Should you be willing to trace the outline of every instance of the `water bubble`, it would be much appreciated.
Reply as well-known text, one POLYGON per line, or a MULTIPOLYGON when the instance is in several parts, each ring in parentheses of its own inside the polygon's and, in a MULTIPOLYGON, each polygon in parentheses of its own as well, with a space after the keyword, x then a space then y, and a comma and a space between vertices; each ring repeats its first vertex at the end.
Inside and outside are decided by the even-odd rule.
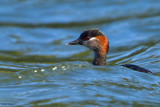
POLYGON ((66 66, 62 66, 63 71, 64 70, 68 70, 64 67, 66 66))
POLYGON ((62 69, 66 67, 64 66, 62 66, 62 69))
POLYGON ((44 69, 41 69, 42 72, 44 72, 44 69))
POLYGON ((57 68, 58 67, 53 67, 52 70, 56 70, 57 68))

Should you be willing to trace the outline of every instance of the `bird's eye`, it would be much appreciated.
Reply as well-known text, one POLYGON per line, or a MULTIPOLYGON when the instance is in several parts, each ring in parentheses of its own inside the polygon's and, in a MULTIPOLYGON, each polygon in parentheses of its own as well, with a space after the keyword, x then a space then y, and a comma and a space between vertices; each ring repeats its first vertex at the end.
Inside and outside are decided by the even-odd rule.
POLYGON ((89 40, 89 37, 85 37, 85 40, 89 40))

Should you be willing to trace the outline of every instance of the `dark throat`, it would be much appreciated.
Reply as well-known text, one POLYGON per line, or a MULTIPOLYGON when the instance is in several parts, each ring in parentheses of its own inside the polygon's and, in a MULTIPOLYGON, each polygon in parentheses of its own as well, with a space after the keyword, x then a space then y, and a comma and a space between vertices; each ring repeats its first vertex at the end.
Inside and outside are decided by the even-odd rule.
POLYGON ((95 52, 94 60, 93 60, 92 64, 95 65, 102 65, 100 66, 106 65, 106 61, 107 57, 105 52, 105 54, 101 54, 100 52, 95 52))

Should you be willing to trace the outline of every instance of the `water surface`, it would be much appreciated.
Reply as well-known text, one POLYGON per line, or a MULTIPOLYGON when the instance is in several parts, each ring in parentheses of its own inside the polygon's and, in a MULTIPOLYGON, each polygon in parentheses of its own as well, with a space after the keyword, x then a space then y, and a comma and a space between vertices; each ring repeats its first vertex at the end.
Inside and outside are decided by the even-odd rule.
POLYGON ((160 70, 160 52, 159 54, 160 46, 160 0, 140 0, 142 1, 134 0, 127 1, 123 0, 112 0, 108 1, 104 0, 99 1, 95 0, 83 0, 79 1, 69 0, 1 0, 0 3, 0 82, 0 107, 4 104, 11 107, 11 105, 29 107, 33 106, 70 107, 87 107, 126 106, 158 107, 160 104, 160 70), (106 34, 110 41, 110 48, 107 61, 108 65, 104 67, 98 67, 91 64, 93 57, 93 52, 84 47, 80 46, 65 46, 66 43, 79 37, 79 36, 82 31, 91 28, 98 28, 106 34), (136 72, 119 65, 123 64, 127 64, 129 63, 138 65, 153 71, 154 75, 136 72))

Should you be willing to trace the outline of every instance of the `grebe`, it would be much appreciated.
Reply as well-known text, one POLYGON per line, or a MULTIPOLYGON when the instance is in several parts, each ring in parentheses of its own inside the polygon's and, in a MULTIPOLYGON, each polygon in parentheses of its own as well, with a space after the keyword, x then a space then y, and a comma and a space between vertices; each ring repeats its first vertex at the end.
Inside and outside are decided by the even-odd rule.
MULTIPOLYGON (((93 65, 102 66, 106 65, 107 55, 109 48, 109 41, 107 37, 103 32, 96 28, 92 28, 94 29, 87 30, 82 32, 80 36, 77 40, 67 43, 66 45, 81 45, 86 47, 92 50, 93 52, 94 50, 95 57, 94 55, 94 59, 92 63, 93 65)), ((133 70, 140 71, 138 72, 152 73, 152 72, 148 70, 132 64, 125 64, 121 66, 123 66, 129 68, 133 70)))

